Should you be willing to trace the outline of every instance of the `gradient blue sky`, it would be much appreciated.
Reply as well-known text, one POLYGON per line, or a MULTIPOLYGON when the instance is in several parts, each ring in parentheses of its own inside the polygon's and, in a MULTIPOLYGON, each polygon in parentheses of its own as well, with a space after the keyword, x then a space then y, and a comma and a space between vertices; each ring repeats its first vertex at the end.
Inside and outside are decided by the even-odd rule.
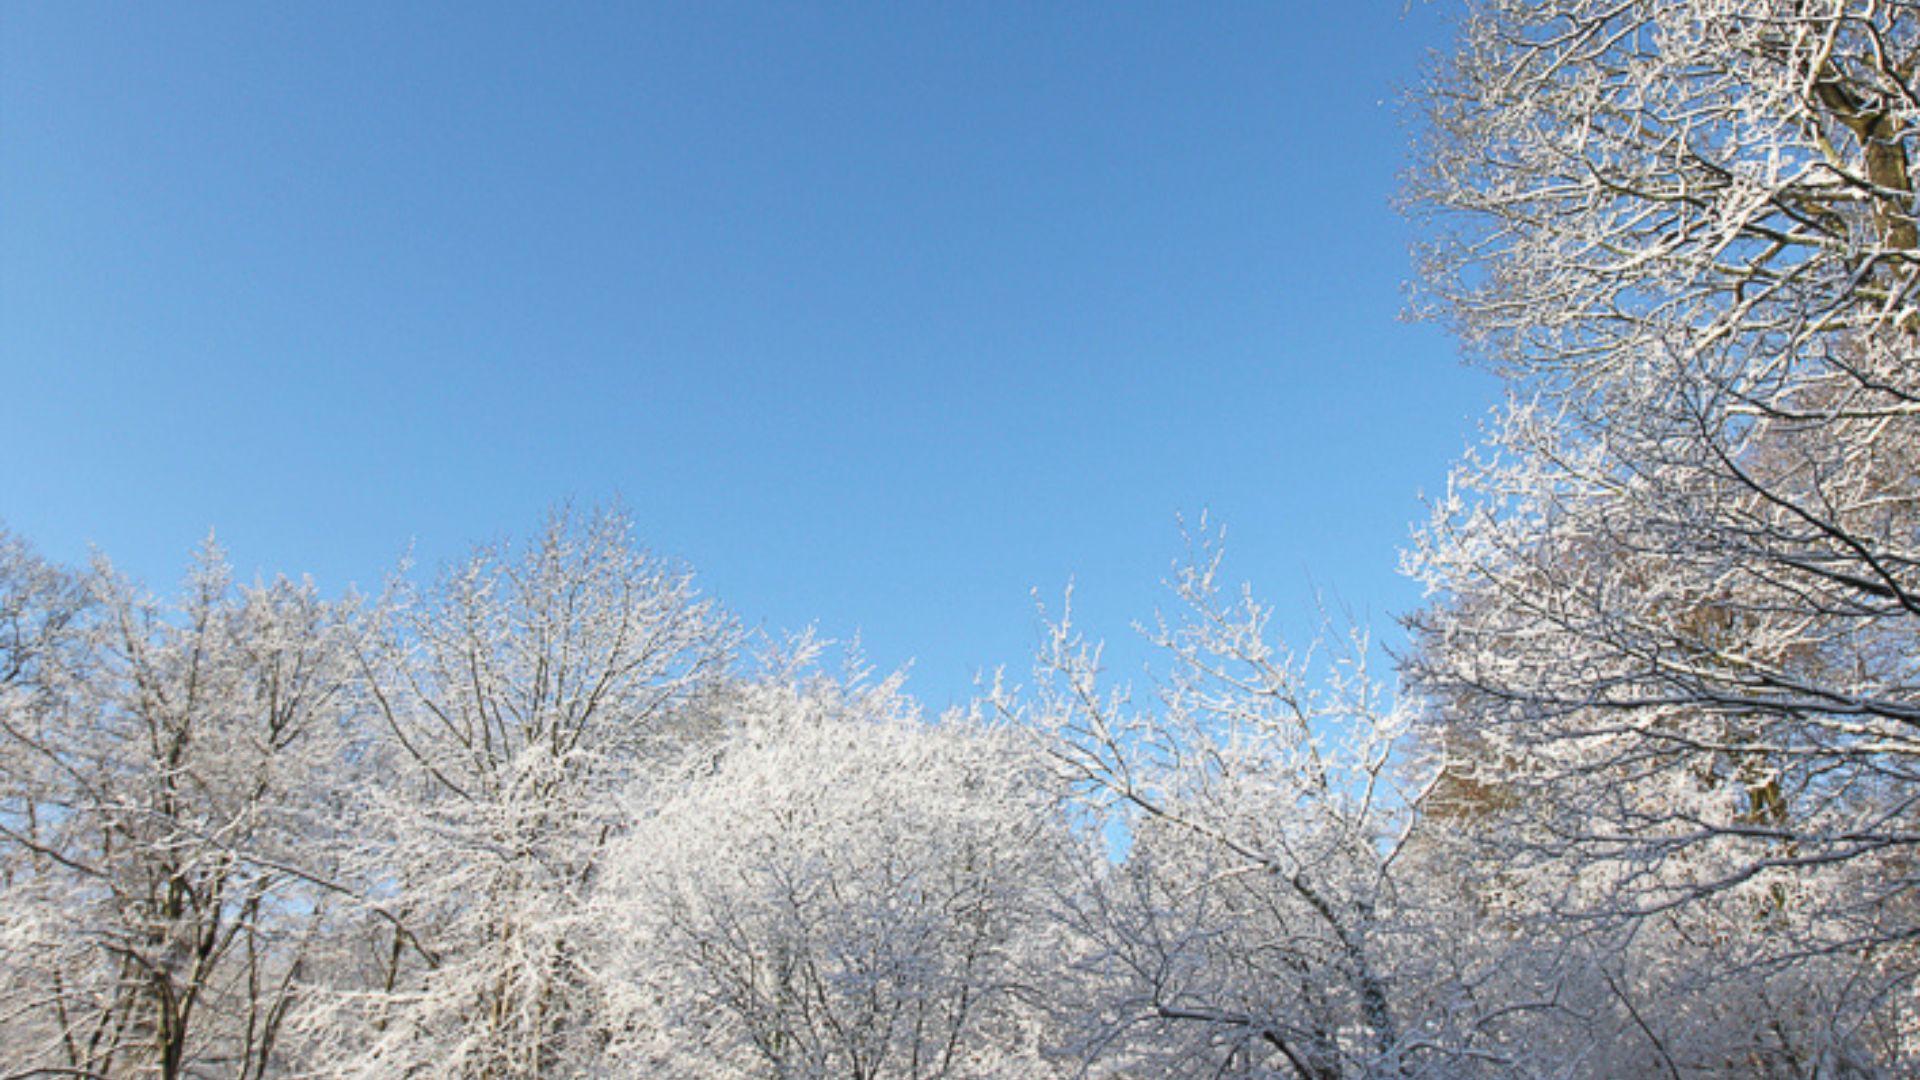
POLYGON ((978 668, 1022 665, 1037 636, 1030 589, 1052 597, 1072 577, 1087 620, 1112 635, 1151 613, 1179 541, 1174 515, 1208 509, 1230 529, 1230 566, 1303 626, 1314 588, 1382 626, 1419 597, 1395 572, 1398 549, 1496 393, 1437 328, 1399 322, 1412 232, 1391 206, 1408 138, 1397 98, 1447 36, 1434 7, 1395 0, 1305 4, 89 4, 64 2, 0 6, 0 522, 59 560, 84 559, 90 543, 157 588, 170 588, 211 528, 244 573, 310 573, 327 592, 377 584, 410 545, 429 568, 479 541, 532 531, 551 502, 625 499, 650 546, 693 563, 706 586, 753 625, 855 633, 883 667, 918 658, 910 685, 936 706, 964 696, 978 668))

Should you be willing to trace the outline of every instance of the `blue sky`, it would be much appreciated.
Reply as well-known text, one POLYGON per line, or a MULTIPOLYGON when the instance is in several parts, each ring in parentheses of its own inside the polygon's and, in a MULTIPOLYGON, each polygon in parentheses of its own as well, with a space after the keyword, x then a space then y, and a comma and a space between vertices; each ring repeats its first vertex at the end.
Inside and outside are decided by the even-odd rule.
POLYGON ((916 659, 912 686, 936 706, 964 696, 976 669, 1023 664, 1037 637, 1030 589, 1052 598, 1071 577, 1088 623, 1115 636, 1161 601, 1157 583, 1181 548, 1174 515, 1208 510, 1229 528, 1230 565, 1302 626, 1315 588, 1381 627, 1419 597, 1395 572, 1397 551, 1497 391, 1436 327, 1400 322, 1412 231, 1391 206, 1409 137, 1396 100, 1446 34, 1434 6, 1385 0, 1344 4, 190 4, 6 4, 0 16, 0 520, 58 560, 84 559, 90 543, 157 588, 169 588, 210 529, 245 573, 310 573, 327 592, 377 584, 409 547, 430 567, 481 541, 532 531, 553 501, 624 499, 651 547, 683 559, 750 625, 861 635, 881 667, 916 659))

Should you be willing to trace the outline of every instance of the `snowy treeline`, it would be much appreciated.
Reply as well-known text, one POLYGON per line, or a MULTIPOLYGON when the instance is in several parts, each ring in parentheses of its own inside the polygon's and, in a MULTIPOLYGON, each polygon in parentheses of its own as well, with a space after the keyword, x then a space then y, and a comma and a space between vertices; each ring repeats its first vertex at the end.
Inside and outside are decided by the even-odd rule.
MULTIPOLYGON (((1882 852, 1850 853, 1802 868, 1755 839, 1766 865, 1741 875, 1741 854, 1652 827, 1595 848, 1604 813, 1567 828, 1568 802, 1644 803, 1666 814, 1747 820, 1754 783, 1719 777, 1635 733, 1561 800, 1531 790, 1564 762, 1391 698, 1365 668, 1365 642, 1295 654, 1266 634, 1267 609, 1218 583, 1219 551, 1204 537, 1171 584, 1177 608, 1151 631, 1163 659, 1145 700, 1106 680, 1093 645, 1062 615, 1023 687, 1000 686, 967 715, 923 718, 895 680, 825 672, 813 641, 756 649, 680 570, 635 548, 619 515, 557 516, 525 546, 483 549, 424 588, 397 581, 380 597, 327 601, 289 580, 237 588, 215 548, 202 553, 178 601, 159 605, 101 564, 79 573, 46 564, 15 538, 0 545, 0 1040, 9 1076, 772 1076, 1497 1076, 1860 1073, 1910 1060, 1910 963, 1882 852)), ((1804 793, 1783 786, 1780 827, 1819 828, 1794 816, 1804 793)), ((1893 783, 1847 797, 1897 814, 1893 783)))
POLYGON ((330 601, 291 581, 240 587, 209 548, 174 601, 156 601, 110 569, 49 566, 18 539, 0 539, 0 1077, 536 1076, 803 1077, 1894 1077, 1920 1063, 1920 242, 1911 156, 1920 148, 1920 6, 1879 0, 1477 0, 1424 90, 1411 202, 1428 223, 1423 297, 1512 390, 1409 548, 1407 569, 1431 588, 1394 673, 1369 673, 1366 641, 1335 636, 1295 651, 1269 633, 1269 609, 1226 582, 1206 529, 1171 579, 1171 612, 1150 624, 1158 666, 1117 683, 1063 608, 1030 672, 1008 675, 968 713, 925 718, 895 680, 824 670, 814 643, 756 644, 675 567, 638 548, 619 515, 556 516, 541 534, 373 596, 330 601))

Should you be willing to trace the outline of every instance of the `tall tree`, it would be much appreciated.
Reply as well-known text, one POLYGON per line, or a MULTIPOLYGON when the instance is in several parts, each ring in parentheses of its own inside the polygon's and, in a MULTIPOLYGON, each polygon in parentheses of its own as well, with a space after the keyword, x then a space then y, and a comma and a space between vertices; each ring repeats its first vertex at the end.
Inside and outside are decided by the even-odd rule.
POLYGON ((1500 771, 1490 803, 1516 815, 1497 831, 1554 911, 1633 926, 1641 941, 1695 942, 1643 954, 1641 988, 1622 983, 1621 1007, 1665 1069, 1795 1074, 1905 1058, 1913 1015, 1920 813, 1920 678, 1910 646, 1920 621, 1920 318, 1912 156, 1920 141, 1920 9, 1911 4, 1825 0, 1487 0, 1470 4, 1460 48, 1425 93, 1428 128, 1414 194, 1434 215, 1428 295, 1515 390, 1482 451, 1464 462, 1409 561, 1437 596, 1418 617, 1410 673, 1463 758, 1500 771), (1753 1011, 1736 1053, 1709 1033, 1743 1023, 1721 1005, 1767 996, 1790 1004, 1753 1011), (1784 980, 1824 969, 1824 994, 1780 993, 1784 980), (1679 955, 1716 970, 1720 982, 1670 967, 1679 955))

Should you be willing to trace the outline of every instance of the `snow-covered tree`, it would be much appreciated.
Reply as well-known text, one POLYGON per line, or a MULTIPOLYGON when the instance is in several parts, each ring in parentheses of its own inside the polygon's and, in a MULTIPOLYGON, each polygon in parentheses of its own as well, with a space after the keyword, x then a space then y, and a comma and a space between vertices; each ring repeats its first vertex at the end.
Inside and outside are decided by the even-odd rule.
POLYGON ((1612 1021, 1657 1070, 1674 1074, 1834 1074, 1913 1061, 1920 791, 1920 680, 1911 646, 1920 620, 1920 329, 1912 155, 1920 141, 1920 7, 1850 0, 1486 0, 1469 4, 1460 49, 1425 94, 1429 123, 1415 194, 1435 215, 1429 294, 1480 356, 1510 377, 1515 399, 1493 422, 1486 447, 1464 462, 1409 559, 1436 597, 1418 617, 1409 674, 1430 703, 1457 793, 1474 793, 1511 879, 1528 887, 1537 933, 1558 916, 1617 935, 1612 1021))
POLYGON ((313 943, 329 924, 337 891, 313 845, 331 834, 330 794, 342 779, 353 714, 350 611, 318 600, 311 586, 286 582, 235 590, 219 551, 205 550, 176 608, 156 605, 102 565, 81 579, 50 569, 8 540, 0 566, 1 667, 9 673, 0 697, 0 998, 0 1043, 22 1075, 260 1077, 278 1068, 284 1023, 296 1005, 313 943))
POLYGON ((1082 848, 1065 828, 1057 792, 1027 737, 955 714, 929 725, 893 681, 844 683, 813 675, 761 679, 728 695, 726 732, 660 800, 646 799, 613 861, 612 885, 601 898, 610 934, 623 945, 613 969, 613 992, 624 1013, 621 1065, 632 1074, 696 1077, 1016 1077, 1042 1074, 1048 973, 1063 966, 1049 910, 1068 863, 1082 848))
POLYGON ((637 779, 672 759, 705 721, 701 701, 724 672, 736 636, 729 619, 696 592, 689 572, 635 547, 626 517, 607 511, 580 518, 563 511, 529 545, 482 548, 422 592, 398 585, 385 603, 377 639, 361 656, 378 732, 376 782, 358 791, 353 813, 363 836, 353 853, 367 934, 356 978, 334 987, 329 1010, 312 1025, 339 1073, 362 1076, 536 1077, 591 1072, 608 1041, 593 981, 589 905, 610 847, 629 824, 622 796, 637 779))
POLYGON ((1002 694, 1001 707, 1045 731, 1057 770, 1095 804, 1115 812, 1126 833, 1125 859, 1110 867, 1093 866, 1060 914, 1083 943, 1073 991, 1087 996, 1079 1008, 1077 1043, 1087 1060, 1116 1075, 1347 1077, 1463 1073, 1470 1062, 1505 1060, 1465 1022, 1464 980, 1499 961, 1490 951, 1474 956, 1429 940, 1452 901, 1433 879, 1403 874, 1424 770, 1401 756, 1408 719, 1366 672, 1367 645, 1293 652, 1269 634, 1270 610, 1245 593, 1222 595, 1218 548, 1209 537, 1171 581, 1182 611, 1149 632, 1164 662, 1154 668, 1155 698, 1140 702, 1104 681, 1098 647, 1085 641, 1064 614, 1054 627, 1028 695, 1002 694))

